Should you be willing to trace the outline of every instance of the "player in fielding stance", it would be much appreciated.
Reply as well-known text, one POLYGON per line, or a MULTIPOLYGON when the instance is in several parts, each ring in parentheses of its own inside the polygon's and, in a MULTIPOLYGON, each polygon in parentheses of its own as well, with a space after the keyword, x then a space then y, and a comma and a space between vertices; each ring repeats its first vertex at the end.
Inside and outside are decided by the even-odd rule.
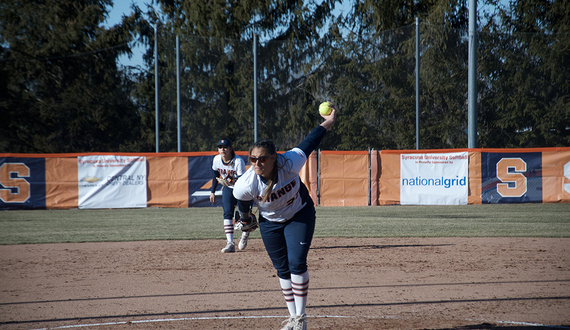
POLYGON ((259 212, 259 227, 266 250, 276 270, 290 316, 282 329, 291 330, 305 330, 307 324, 305 312, 309 285, 309 275, 306 262, 314 231, 316 218, 314 205, 308 190, 299 177, 299 173, 311 152, 316 149, 325 134, 334 124, 336 117, 336 109, 332 106, 332 112, 327 115, 320 114, 326 120, 316 128, 296 147, 282 154, 277 154, 275 144, 268 140, 257 141, 249 151, 252 167, 237 181, 233 192, 238 201, 238 207, 242 224, 246 227, 257 221, 250 211, 251 200, 257 205, 259 212))
MULTIPOLYGON (((233 195, 234 184, 239 177, 244 174, 246 168, 245 163, 241 157, 236 156, 230 140, 226 139, 221 139, 217 146, 219 154, 214 157, 212 166, 213 174, 212 185, 210 197, 210 202, 215 203, 215 193, 218 183, 223 184, 222 197, 224 216, 223 224, 227 241, 226 245, 220 252, 227 253, 235 252, 233 216, 235 206, 238 202, 233 195)), ((250 232, 243 231, 238 247, 241 251, 246 248, 250 232)))

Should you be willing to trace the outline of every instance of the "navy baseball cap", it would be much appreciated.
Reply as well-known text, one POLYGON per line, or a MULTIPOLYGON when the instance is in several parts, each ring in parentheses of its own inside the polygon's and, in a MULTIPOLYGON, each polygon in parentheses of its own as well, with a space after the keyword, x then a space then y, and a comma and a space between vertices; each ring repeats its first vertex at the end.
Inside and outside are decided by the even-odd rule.
POLYGON ((232 145, 230 140, 226 139, 221 139, 218 144, 218 147, 224 146, 231 147, 232 145))

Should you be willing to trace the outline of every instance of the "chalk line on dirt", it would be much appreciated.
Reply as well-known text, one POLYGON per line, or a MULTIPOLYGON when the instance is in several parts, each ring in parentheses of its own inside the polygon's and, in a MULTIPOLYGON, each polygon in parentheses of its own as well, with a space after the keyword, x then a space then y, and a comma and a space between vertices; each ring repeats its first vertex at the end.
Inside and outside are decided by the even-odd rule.
MULTIPOLYGON (((228 316, 206 317, 173 318, 155 319, 143 320, 123 321, 99 323, 85 324, 70 325, 46 328, 30 329, 31 330, 45 330, 64 329, 103 326, 107 326, 131 324, 153 323, 164 322, 194 321, 203 320, 213 320, 236 319, 253 319, 276 318, 284 318, 284 315, 274 316, 228 316)), ((570 329, 570 327, 565 326, 543 325, 545 324, 523 322, 511 321, 492 321, 480 319, 463 319, 466 321, 473 321, 506 324, 554 328, 563 329, 570 329)), ((395 319, 403 319, 402 317, 392 316, 354 316, 332 315, 307 315, 308 318, 372 318, 395 319)))

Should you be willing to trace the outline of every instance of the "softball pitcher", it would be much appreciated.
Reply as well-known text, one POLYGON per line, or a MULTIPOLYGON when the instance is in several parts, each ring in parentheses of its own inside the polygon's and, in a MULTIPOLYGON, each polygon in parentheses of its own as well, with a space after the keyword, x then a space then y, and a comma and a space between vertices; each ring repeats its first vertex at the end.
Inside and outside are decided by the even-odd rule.
POLYGON ((334 124, 336 117, 336 108, 328 115, 320 115, 326 120, 311 132, 298 146, 282 154, 277 154, 275 144, 268 140, 257 141, 249 151, 252 166, 236 183, 233 193, 237 200, 243 230, 257 227, 257 222, 250 209, 251 200, 257 205, 259 212, 259 227, 266 250, 276 270, 290 315, 283 329, 306 329, 307 322, 305 313, 309 283, 309 274, 307 268, 307 256, 315 228, 315 208, 308 190, 299 177, 299 173, 311 152, 316 149, 325 134, 334 124))

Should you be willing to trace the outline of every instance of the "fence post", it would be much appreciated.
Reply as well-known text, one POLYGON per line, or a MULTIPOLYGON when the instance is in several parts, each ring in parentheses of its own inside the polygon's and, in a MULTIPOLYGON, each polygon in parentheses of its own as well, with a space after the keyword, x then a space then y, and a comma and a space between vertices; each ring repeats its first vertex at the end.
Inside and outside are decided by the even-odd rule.
POLYGON ((320 184, 321 174, 321 150, 319 149, 316 151, 318 152, 317 155, 317 205, 320 205, 320 190, 321 182, 320 184))
POLYGON ((258 135, 257 108, 257 34, 254 33, 253 44, 254 66, 253 70, 254 72, 254 142, 258 141, 257 140, 258 135))
POLYGON ((371 204, 372 185, 371 174, 371 150, 369 146, 368 151, 368 206, 372 205, 371 204))
POLYGON ((370 177, 371 181, 371 199, 370 206, 378 206, 378 200, 379 186, 378 188, 379 174, 378 162, 379 156, 379 151, 372 149, 371 154, 371 173, 370 177))
POLYGON ((477 30, 477 21, 476 23, 477 15, 477 1, 469 1, 469 41, 468 46, 469 50, 468 59, 468 148, 477 148, 477 30))
POLYGON ((418 150, 420 146, 420 127, 419 129, 420 122, 419 118, 420 114, 420 90, 419 92, 420 84, 420 63, 419 40, 419 19, 420 18, 416 17, 416 150, 418 150))
POLYGON ((156 153, 159 153, 159 74, 158 70, 159 66, 158 47, 158 20, 154 25, 155 30, 154 33, 155 40, 154 41, 154 46, 155 68, 155 128, 156 142, 155 140, 156 148, 156 153))
POLYGON ((177 141, 178 139, 177 148, 178 152, 181 152, 181 106, 180 102, 181 98, 180 83, 180 40, 179 35, 176 35, 176 66, 177 74, 176 72, 177 86, 177 141))

